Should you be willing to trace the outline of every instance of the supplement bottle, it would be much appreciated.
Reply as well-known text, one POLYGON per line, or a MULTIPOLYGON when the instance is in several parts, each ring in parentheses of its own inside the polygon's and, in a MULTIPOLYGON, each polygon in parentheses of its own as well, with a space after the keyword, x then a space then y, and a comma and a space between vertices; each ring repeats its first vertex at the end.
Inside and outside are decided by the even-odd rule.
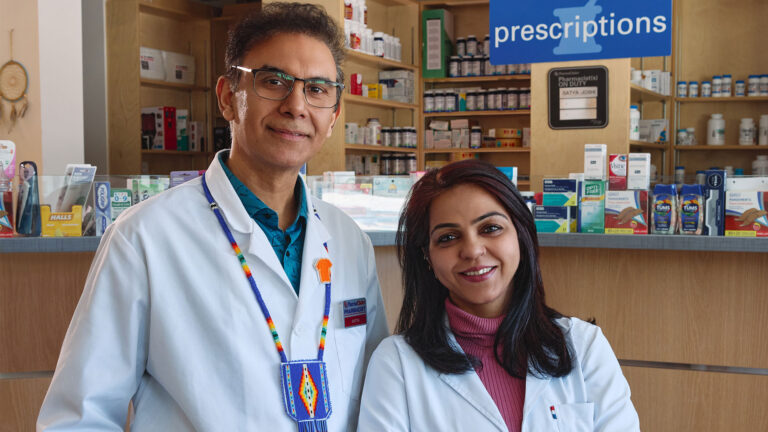
POLYGON ((367 140, 367 144, 374 145, 382 145, 381 132, 382 127, 378 119, 379 118, 369 118, 366 125, 368 129, 369 139, 367 140))
POLYGON ((754 121, 752 118, 742 118, 739 129, 739 145, 755 145, 755 137, 756 133, 754 121))
POLYGON ((741 97, 745 96, 746 92, 746 86, 744 81, 742 80, 737 80, 735 83, 735 96, 740 97, 741 97))
POLYGON ((630 140, 634 140, 636 141, 640 139, 639 127, 640 119, 640 113, 638 107, 635 105, 630 105, 630 140))
POLYGON ((704 218, 703 205, 704 199, 701 185, 696 184, 694 185, 682 185, 680 192, 678 211, 679 219, 678 232, 683 235, 701 235, 703 226, 704 218))
POLYGON ((712 86, 711 82, 707 81, 703 81, 701 85, 701 97, 711 97, 712 95, 712 86))
POLYGON ((470 148, 476 149, 481 147, 482 141, 482 128, 479 126, 472 126, 470 134, 470 148))
POLYGON ((725 121, 722 114, 716 113, 711 115, 711 117, 708 121, 707 130, 707 145, 725 145, 725 121))
POLYGON ((758 145, 768 145, 768 114, 760 115, 759 126, 758 141, 758 145))
POLYGON ((384 57, 385 53, 385 45, 383 36, 383 32, 373 32, 373 55, 379 57, 384 57))
POLYGON ((757 75, 750 75, 748 78, 748 91, 747 95, 751 97, 759 96, 760 77, 757 75))
POLYGON ((759 81, 759 96, 768 96, 768 75, 761 75, 759 81))
POLYGON ((688 84, 688 97, 694 98, 699 96, 699 85, 697 81, 690 81, 688 84))
POLYGON ((677 97, 679 97, 683 98, 688 96, 688 92, 687 83, 684 81, 679 81, 677 84, 677 97))
POLYGON ((675 185, 658 184, 654 187, 653 194, 651 217, 651 234, 663 234, 670 235, 675 233, 675 229, 677 225, 677 197, 675 185))
POLYGON ((466 42, 465 38, 457 38, 456 43, 456 54, 461 57, 463 57, 467 55, 466 48, 466 42))
POLYGON ((685 181, 685 167, 683 166, 676 166, 675 169, 675 184, 678 185, 682 185, 685 181))
POLYGON ((721 97, 722 95, 722 77, 720 76, 713 76, 712 83, 712 87, 711 89, 712 93, 712 97, 721 97))
POLYGON ((693 146, 698 145, 697 141, 695 137, 695 128, 691 127, 690 127, 686 129, 688 137, 688 145, 693 146))
POLYGON ((469 56, 475 56, 479 54, 477 48, 478 50, 478 45, 477 40, 475 35, 469 35, 466 40, 466 54, 469 56))
POLYGON ((731 97, 732 95, 732 78, 730 74, 725 74, 722 79, 721 96, 724 97, 731 97))

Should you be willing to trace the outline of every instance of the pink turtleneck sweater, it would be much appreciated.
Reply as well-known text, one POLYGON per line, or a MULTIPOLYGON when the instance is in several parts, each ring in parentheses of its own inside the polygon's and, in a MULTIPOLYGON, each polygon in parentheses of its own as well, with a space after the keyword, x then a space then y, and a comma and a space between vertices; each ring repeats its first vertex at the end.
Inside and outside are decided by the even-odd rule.
POLYGON ((496 333, 504 317, 492 318, 481 318, 464 311, 455 305, 446 297, 445 305, 449 323, 457 341, 465 353, 475 357, 482 362, 482 367, 475 370, 479 377, 498 408, 510 432, 520 431, 521 427, 525 394, 525 380, 511 376, 496 360, 493 353, 493 345, 496 333))

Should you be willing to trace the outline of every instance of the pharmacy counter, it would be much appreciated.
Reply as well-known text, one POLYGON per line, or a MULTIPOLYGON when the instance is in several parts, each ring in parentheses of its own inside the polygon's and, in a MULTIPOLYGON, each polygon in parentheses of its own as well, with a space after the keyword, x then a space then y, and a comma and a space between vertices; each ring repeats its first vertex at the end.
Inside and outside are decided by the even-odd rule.
MULTIPOLYGON (((592 248, 694 251, 745 252, 768 253, 768 238, 712 237, 703 236, 633 235, 566 234, 540 233, 539 238, 540 247, 592 248)), ((38 253, 81 252, 96 251, 100 237, 74 237, 72 238, 16 238, 0 239, 0 253, 38 253)), ((367 231, 375 247, 395 245, 395 231, 367 231)))
MULTIPOLYGON (((541 266, 548 304, 566 315, 597 320, 622 363, 644 430, 768 430, 768 391, 768 294, 768 239, 711 237, 595 235, 587 234, 540 234, 541 266)), ((0 350, 0 416, 11 430, 31 430, 58 356, 60 345, 81 293, 99 238, 16 238, 0 240, 0 347, 13 347, 0 350)), ((401 276, 394 246, 395 232, 369 232, 376 249, 376 259, 389 323, 393 327, 401 302, 401 276)))

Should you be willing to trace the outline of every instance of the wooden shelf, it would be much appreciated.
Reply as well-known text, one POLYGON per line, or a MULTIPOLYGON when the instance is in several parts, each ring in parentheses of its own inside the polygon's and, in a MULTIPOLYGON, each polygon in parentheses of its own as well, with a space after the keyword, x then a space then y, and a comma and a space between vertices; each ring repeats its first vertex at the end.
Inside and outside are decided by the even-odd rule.
POLYGON ((741 96, 739 97, 703 97, 689 98, 675 97, 674 100, 681 103, 709 103, 732 102, 768 102, 768 97, 766 96, 751 97, 747 96, 741 96))
POLYGON ((479 83, 488 82, 511 81, 530 81, 530 74, 516 74, 514 75, 496 75, 484 76, 462 77, 436 78, 428 78, 424 79, 424 83, 479 83))
POLYGON ((156 80, 141 78, 141 85, 150 87, 159 88, 179 90, 192 91, 210 91, 210 87, 194 85, 174 83, 156 80))
POLYGON ((345 63, 348 61, 353 61, 372 65, 384 68, 407 69, 407 70, 416 71, 417 66, 383 58, 352 50, 347 49, 345 54, 346 56, 345 63))
POLYGON ((445 117, 462 117, 501 116, 525 116, 530 115, 530 110, 497 110, 493 111, 466 111, 444 112, 438 112, 424 113, 424 118, 445 117))
POLYGON ((183 21, 203 19, 209 19, 212 17, 206 13, 206 10, 202 9, 190 11, 183 11, 166 6, 148 3, 141 1, 143 2, 139 2, 139 11, 145 13, 156 15, 183 21))
POLYGON ((641 102, 645 101, 660 102, 667 101, 671 99, 671 97, 655 92, 634 84, 630 84, 631 94, 631 101, 638 100, 641 102))
POLYGON ((734 145, 725 145, 721 146, 711 145, 697 145, 695 146, 674 146, 674 149, 678 151, 762 151, 768 153, 768 146, 748 145, 750 146, 734 145))
POLYGON ((406 109, 415 110, 419 108, 418 105, 380 99, 371 98, 345 93, 342 100, 346 103, 372 106, 376 107, 398 109, 406 109))
POLYGON ((667 148, 667 144, 661 143, 656 143, 646 142, 642 141, 630 140, 630 146, 633 147, 653 149, 666 150, 667 148))
POLYGON ((391 6, 416 5, 418 1, 404 0, 373 0, 374 2, 387 6, 391 6))
POLYGON ((441 6, 452 7, 467 7, 476 6, 489 5, 489 0, 427 0, 423 1, 418 1, 420 5, 431 7, 441 6))
POLYGON ((155 156, 211 156, 214 152, 188 151, 166 150, 141 150, 142 155, 155 156))
POLYGON ((391 147, 381 146, 366 145, 350 144, 345 144, 345 150, 358 150, 363 151, 386 152, 411 153, 416 153, 418 149, 414 148, 391 147))
POLYGON ((435 154, 458 153, 530 153, 530 147, 504 147, 502 148, 480 148, 476 149, 468 148, 433 149, 425 149, 424 154, 435 154))

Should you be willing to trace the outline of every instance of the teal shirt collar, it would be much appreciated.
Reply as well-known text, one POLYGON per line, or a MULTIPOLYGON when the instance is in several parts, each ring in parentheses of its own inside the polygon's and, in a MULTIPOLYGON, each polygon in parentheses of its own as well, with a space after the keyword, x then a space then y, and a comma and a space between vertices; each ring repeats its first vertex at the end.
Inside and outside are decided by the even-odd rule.
MULTIPOLYGON (((250 217, 262 222, 273 229, 278 229, 277 213, 270 208, 243 184, 231 171, 225 163, 229 156, 228 152, 223 152, 218 155, 222 167, 227 177, 241 201, 250 217)), ((285 232, 292 236, 296 229, 301 229, 298 225, 305 224, 308 216, 308 208, 303 183, 298 177, 293 193, 299 204, 298 213, 296 218, 285 232)))

